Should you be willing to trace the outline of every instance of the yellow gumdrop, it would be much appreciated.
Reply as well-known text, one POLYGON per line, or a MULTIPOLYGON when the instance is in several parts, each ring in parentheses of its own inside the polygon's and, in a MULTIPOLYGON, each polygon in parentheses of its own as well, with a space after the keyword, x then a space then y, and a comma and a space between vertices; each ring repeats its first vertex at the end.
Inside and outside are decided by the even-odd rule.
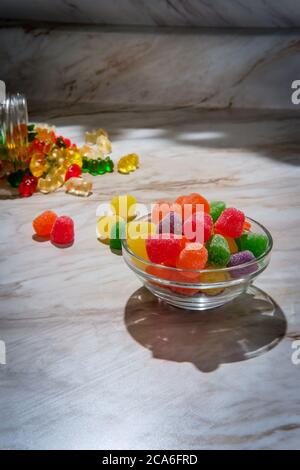
POLYGON ((147 238, 151 235, 155 235, 156 231, 156 227, 155 224, 145 221, 132 221, 127 224, 127 229, 126 233, 127 237, 127 244, 129 248, 134 254, 143 259, 149 260, 146 249, 146 242, 147 238))
POLYGON ((119 216, 115 215, 109 215, 107 216, 101 216, 98 221, 96 230, 97 234, 97 237, 104 243, 109 244, 110 239, 110 235, 113 225, 122 219, 119 216))
MULTIPOLYGON (((215 271, 216 268, 213 266, 207 266, 206 269, 210 269, 211 267, 211 272, 209 271, 205 272, 200 275, 200 282, 203 283, 212 284, 217 283, 224 282, 230 279, 229 273, 221 271, 219 272, 215 271)), ((201 292, 205 293, 207 295, 216 295, 220 293, 225 289, 223 288, 212 288, 210 289, 201 289, 201 292)))
POLYGON ((136 198, 134 196, 130 195, 122 195, 114 197, 111 201, 111 205, 113 213, 121 217, 125 220, 132 220, 136 215, 135 209, 135 205, 137 204, 136 198))
POLYGON ((46 168, 46 164, 44 155, 39 153, 36 153, 32 155, 29 166, 32 175, 38 178, 45 172, 46 168))
POLYGON ((121 157, 117 164, 117 168, 120 173, 127 174, 136 170, 139 166, 139 158, 137 154, 133 153, 121 157))
POLYGON ((227 241, 230 251, 232 254, 239 252, 238 247, 234 239, 235 238, 228 237, 224 237, 227 241))

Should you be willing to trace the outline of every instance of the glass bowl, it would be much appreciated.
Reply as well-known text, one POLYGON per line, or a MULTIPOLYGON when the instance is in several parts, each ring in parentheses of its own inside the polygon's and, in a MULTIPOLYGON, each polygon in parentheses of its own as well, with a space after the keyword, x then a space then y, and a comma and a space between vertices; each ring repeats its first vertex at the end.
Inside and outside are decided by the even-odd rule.
MULTIPOLYGON (((138 277, 147 289, 160 299, 176 307, 193 310, 204 310, 221 306, 235 298, 246 291, 249 286, 257 277, 261 273, 265 270, 269 263, 273 242, 270 232, 263 226, 251 218, 247 217, 252 225, 251 231, 258 233, 265 234, 268 238, 268 248, 261 256, 254 260, 237 266, 231 267, 196 270, 187 270, 159 265, 143 259, 134 254, 127 245, 126 239, 122 240, 122 252, 124 260, 129 267, 138 277)), ((145 221, 149 220, 149 215, 135 219, 138 221, 145 221)))

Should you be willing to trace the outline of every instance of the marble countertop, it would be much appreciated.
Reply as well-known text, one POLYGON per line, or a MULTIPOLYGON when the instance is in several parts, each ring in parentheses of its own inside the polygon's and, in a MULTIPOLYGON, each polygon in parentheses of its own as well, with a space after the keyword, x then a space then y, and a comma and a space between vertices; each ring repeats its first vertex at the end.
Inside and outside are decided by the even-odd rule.
POLYGON ((57 125, 59 132, 80 143, 86 129, 106 127, 113 141, 113 159, 129 152, 137 152, 141 159, 141 169, 128 176, 116 174, 94 177, 94 193, 88 198, 77 198, 62 191, 49 195, 36 194, 29 199, 20 199, 1 188, 1 221, 0 340, 6 343, 6 365, 0 365, 0 447, 7 449, 75 448, 112 449, 140 448, 215 449, 277 449, 300 448, 300 366, 292 363, 293 341, 300 338, 299 295, 299 207, 300 201, 299 114, 282 112, 222 112, 176 109, 167 111, 141 110, 78 114, 65 117, 54 111, 31 118, 57 125), (200 313, 182 311, 159 303, 141 285, 119 256, 113 255, 107 247, 96 240, 96 207, 116 194, 131 192, 141 202, 149 203, 160 198, 171 198, 190 191, 199 191, 209 198, 224 199, 266 225, 274 236, 274 249, 270 265, 256 282, 257 289, 227 306, 213 311, 200 313), (49 243, 39 243, 32 238, 31 220, 40 212, 47 209, 72 216, 75 222, 76 240, 72 247, 60 251, 49 243))

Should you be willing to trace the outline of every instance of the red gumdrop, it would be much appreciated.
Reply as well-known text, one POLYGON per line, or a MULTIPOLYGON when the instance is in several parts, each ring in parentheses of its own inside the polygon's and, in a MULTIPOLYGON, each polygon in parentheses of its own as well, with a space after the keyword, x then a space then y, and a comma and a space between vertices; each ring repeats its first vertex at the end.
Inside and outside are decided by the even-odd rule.
POLYGON ((177 237, 172 234, 168 234, 164 233, 164 234, 155 237, 151 237, 146 240, 146 247, 147 253, 151 262, 160 264, 163 263, 171 267, 176 265, 176 260, 179 254, 184 247, 187 239, 181 237, 177 237))
POLYGON ((215 233, 234 238, 238 238, 242 235, 245 219, 244 213, 237 209, 233 208, 227 208, 222 212, 220 216, 217 220, 215 224, 215 233))
POLYGON ((68 245, 74 242, 74 223, 71 217, 65 216, 59 216, 56 220, 52 228, 50 236, 51 242, 58 245, 68 245))
POLYGON ((209 239, 212 233, 213 225, 213 221, 212 217, 208 214, 204 212, 195 212, 192 216, 188 218, 184 224, 183 228, 183 232, 186 238, 190 241, 195 241, 199 243, 206 243, 209 239))
POLYGON ((67 170, 67 171, 65 175, 65 182, 71 178, 73 177, 77 177, 81 176, 82 172, 82 170, 80 166, 76 164, 72 164, 67 170))
POLYGON ((22 197, 28 197, 32 195, 36 190, 37 186, 37 178, 28 174, 27 174, 25 175, 24 175, 18 189, 19 192, 22 197))

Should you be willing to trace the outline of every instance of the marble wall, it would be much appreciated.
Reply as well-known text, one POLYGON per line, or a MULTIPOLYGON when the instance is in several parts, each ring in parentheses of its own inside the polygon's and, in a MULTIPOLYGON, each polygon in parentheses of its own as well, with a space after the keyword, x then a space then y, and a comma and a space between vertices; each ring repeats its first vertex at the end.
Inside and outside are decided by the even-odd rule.
POLYGON ((298 59, 300 50, 300 33, 286 30, 253 32, 242 30, 215 30, 210 32, 201 30, 168 28, 125 28, 115 27, 60 25, 39 28, 11 26, 0 28, 1 49, 0 54, 0 79, 6 81, 8 91, 22 91, 28 96, 31 108, 56 105, 67 112, 69 108, 86 103, 100 107, 125 106, 184 107, 188 106, 212 108, 295 108, 291 101, 291 82, 300 78, 300 64, 298 59))
POLYGON ((175 26, 235 27, 300 27, 300 0, 180 0, 71 0, 45 0, 37 2, 36 0, 1 0, 1 10, 0 14, 2 18, 22 19, 78 23, 117 24, 175 26))

